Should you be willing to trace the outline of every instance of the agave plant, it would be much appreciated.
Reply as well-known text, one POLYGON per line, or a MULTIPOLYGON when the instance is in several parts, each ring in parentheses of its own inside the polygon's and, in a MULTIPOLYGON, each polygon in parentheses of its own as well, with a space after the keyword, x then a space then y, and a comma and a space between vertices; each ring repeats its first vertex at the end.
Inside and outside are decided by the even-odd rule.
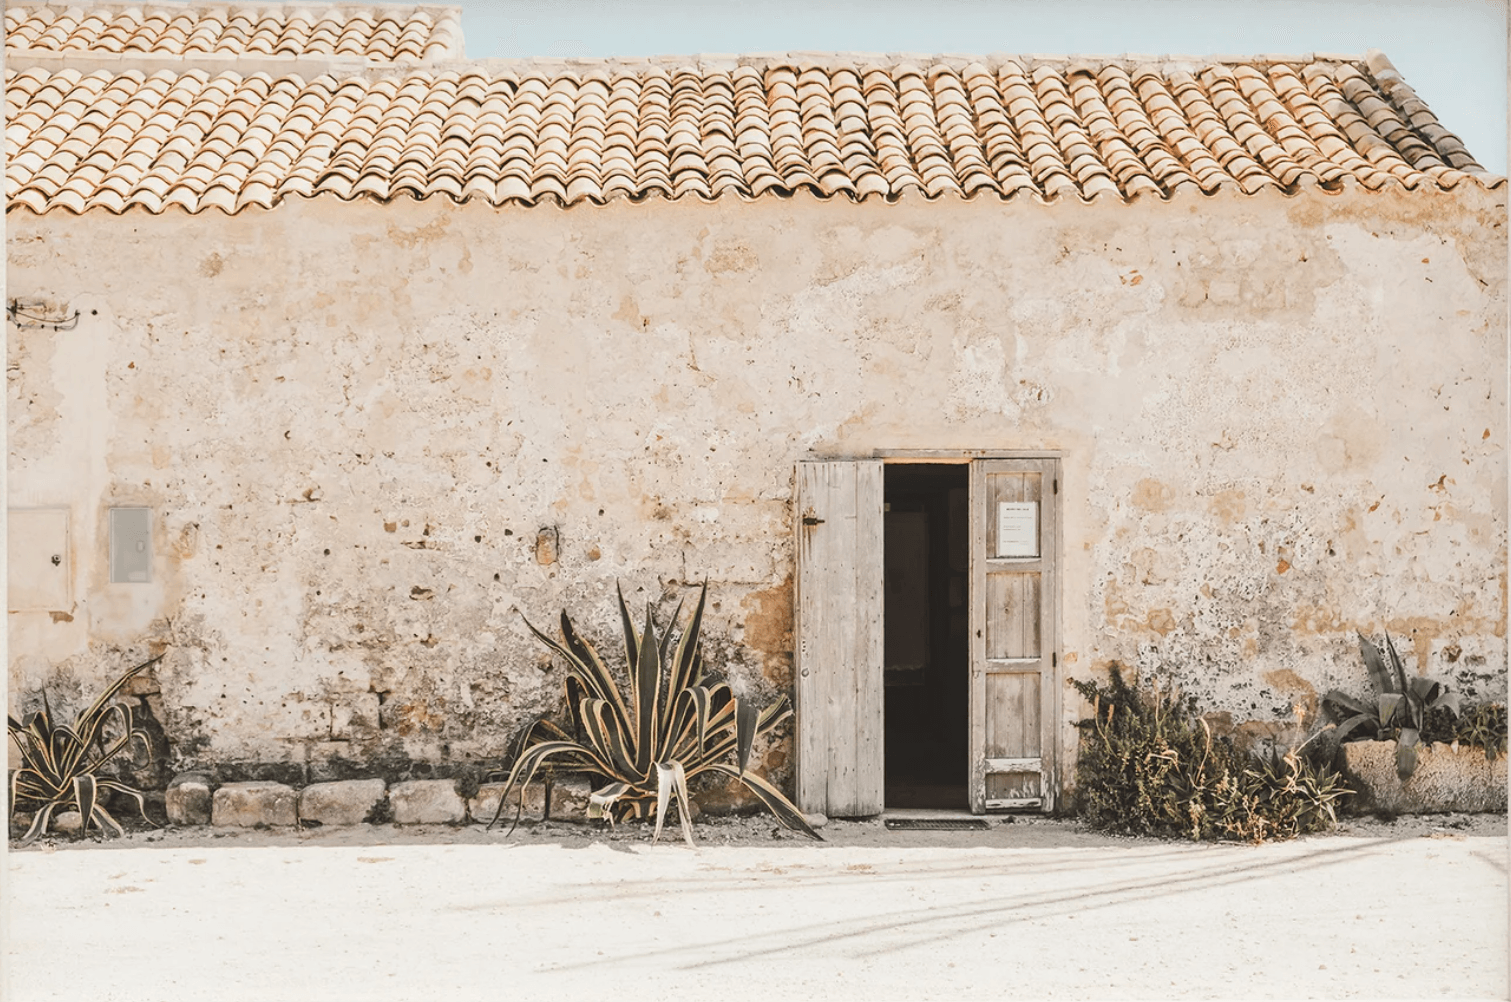
MULTIPOLYGON (((637 631, 621 591, 618 595, 630 692, 624 694, 592 644, 580 636, 563 610, 560 642, 525 622, 531 632, 567 662, 566 700, 571 716, 571 731, 541 716, 525 727, 516 738, 514 757, 493 826, 516 782, 526 788, 539 769, 585 774, 606 782, 590 794, 588 816, 615 819, 656 817, 654 841, 659 838, 670 799, 675 794, 685 840, 692 845, 686 781, 703 772, 721 773, 740 781, 786 827, 820 839, 795 806, 776 787, 747 768, 754 737, 775 727, 793 712, 785 697, 763 709, 735 695, 727 683, 706 677, 699 643, 707 586, 702 585, 695 608, 672 648, 672 628, 658 630, 648 603, 643 629, 637 631)), ((683 610, 680 602, 670 624, 674 628, 683 610)))
POLYGON ((1339 724, 1330 736, 1329 744, 1334 747, 1356 730, 1363 730, 1377 739, 1387 739, 1395 734, 1397 742, 1396 760, 1398 776, 1404 781, 1413 774, 1417 764, 1422 729, 1429 710, 1441 708, 1458 717, 1459 696, 1440 683, 1421 676, 1407 677, 1403 663, 1387 632, 1385 641, 1387 659, 1376 645, 1360 633, 1359 637, 1361 654, 1376 691, 1375 702, 1356 699, 1336 689, 1328 691, 1322 703, 1339 724))
POLYGON ((113 701, 128 681, 161 659, 162 654, 124 672, 69 726, 56 724, 44 690, 42 710, 30 714, 23 723, 8 715, 8 733, 20 752, 22 762, 11 781, 11 812, 22 803, 39 805, 31 825, 22 840, 24 845, 45 832, 56 808, 70 806, 79 812, 84 831, 94 822, 103 832, 107 823, 122 835, 124 830, 105 808, 100 794, 112 790, 134 798, 145 822, 143 794, 114 778, 100 778, 99 771, 139 739, 151 754, 145 731, 134 726, 130 708, 113 701))

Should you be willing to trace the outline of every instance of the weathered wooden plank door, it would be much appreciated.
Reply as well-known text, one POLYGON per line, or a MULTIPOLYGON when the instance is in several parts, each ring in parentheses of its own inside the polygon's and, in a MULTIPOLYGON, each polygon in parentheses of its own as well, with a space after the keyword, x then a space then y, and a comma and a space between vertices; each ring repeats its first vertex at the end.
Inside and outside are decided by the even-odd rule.
POLYGON ((1052 808, 1057 786, 1054 733, 1057 657, 1057 574, 1058 461, 1054 459, 973 460, 970 489, 972 531, 970 586, 970 800, 973 813, 1006 808, 1052 808))
POLYGON ((798 466, 797 489, 796 661, 797 803, 801 810, 841 817, 878 815, 883 809, 883 472, 880 460, 800 462, 798 466))

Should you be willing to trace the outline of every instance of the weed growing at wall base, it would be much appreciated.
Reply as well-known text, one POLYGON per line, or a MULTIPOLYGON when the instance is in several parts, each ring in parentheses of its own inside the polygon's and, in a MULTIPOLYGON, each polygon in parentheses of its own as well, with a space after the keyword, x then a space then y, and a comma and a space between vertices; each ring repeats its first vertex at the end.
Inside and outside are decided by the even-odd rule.
POLYGON ((1184 835, 1196 840, 1226 838, 1258 842, 1329 829, 1336 824, 1335 805, 1350 792, 1328 762, 1308 757, 1305 746, 1256 758, 1236 749, 1225 739, 1214 738, 1207 724, 1197 716, 1194 700, 1172 691, 1162 692, 1156 682, 1142 689, 1128 684, 1114 665, 1106 685, 1072 680, 1072 684, 1093 706, 1092 716, 1078 723, 1083 736, 1077 766, 1078 811, 1093 828, 1129 834, 1184 835))
POLYGON ((1483 749, 1487 762, 1507 754, 1508 738, 1507 706, 1496 703, 1482 703, 1464 707, 1456 717, 1441 709, 1429 709, 1421 734, 1422 744, 1437 742, 1462 744, 1483 749))

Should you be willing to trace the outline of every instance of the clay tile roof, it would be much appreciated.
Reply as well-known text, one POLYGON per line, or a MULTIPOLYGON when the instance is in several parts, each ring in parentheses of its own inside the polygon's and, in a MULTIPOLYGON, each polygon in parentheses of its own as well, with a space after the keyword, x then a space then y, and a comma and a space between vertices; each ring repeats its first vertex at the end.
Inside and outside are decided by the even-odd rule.
POLYGON ((12 0, 5 8, 5 47, 8 62, 20 56, 70 57, 78 61, 112 56, 193 55, 300 57, 314 55, 347 55, 378 63, 407 63, 457 59, 463 57, 460 8, 430 5, 419 6, 279 3, 230 4, 213 0, 137 4, 116 2, 80 6, 46 0, 12 0))
MULTIPOLYGON (((956 58, 889 63, 875 57, 723 57, 703 63, 423 63, 411 67, 335 68, 305 75, 259 64, 256 71, 188 62, 178 69, 39 64, 5 69, 8 209, 126 212, 272 209, 290 196, 376 199, 441 197, 492 204, 600 204, 616 198, 776 198, 802 190, 821 198, 989 198, 1168 199, 1182 193, 1453 188, 1466 182, 1499 187, 1380 53, 1359 60, 1316 56, 1239 60, 956 58)), ((9 7, 6 24, 11 46, 131 45, 152 30, 189 52, 213 52, 233 36, 246 52, 257 38, 274 58, 291 40, 337 52, 357 37, 400 48, 415 24, 444 26, 454 8, 191 5, 159 8, 149 5, 126 8, 9 7)))

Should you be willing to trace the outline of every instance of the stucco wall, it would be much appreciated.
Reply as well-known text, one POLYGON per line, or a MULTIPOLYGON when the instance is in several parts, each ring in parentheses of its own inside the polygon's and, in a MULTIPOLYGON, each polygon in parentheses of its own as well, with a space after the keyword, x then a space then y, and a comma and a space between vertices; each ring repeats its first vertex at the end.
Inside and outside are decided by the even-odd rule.
MULTIPOLYGON (((10 295, 84 311, 75 331, 9 329, 10 505, 72 509, 75 607, 67 614, 11 613, 11 691, 92 689, 133 652, 167 642, 160 704, 179 762, 294 762, 315 778, 375 764, 399 773, 415 760, 441 769, 496 755, 524 715, 554 707, 561 685, 520 622, 521 611, 542 625, 563 607, 607 639, 615 580, 632 599, 661 598, 705 577, 711 582, 710 652, 742 688, 768 698, 791 687, 792 469, 800 457, 868 456, 876 449, 1064 450, 1063 660, 1080 676, 1113 660, 1168 672, 1207 705, 1244 718, 1274 719, 1331 686, 1365 687, 1353 630, 1392 629, 1433 674, 1480 698, 1506 695, 1506 215, 1503 195, 1466 185, 1457 192, 1227 195, 1125 205, 784 200, 501 210, 403 202, 388 206, 321 200, 239 215, 7 216, 10 295), (154 508, 156 573, 151 586, 107 584, 104 513, 118 503, 154 508), (538 562, 537 533, 559 531, 557 562, 538 562)), ((780 744, 764 764, 779 777, 791 767, 780 744)))

